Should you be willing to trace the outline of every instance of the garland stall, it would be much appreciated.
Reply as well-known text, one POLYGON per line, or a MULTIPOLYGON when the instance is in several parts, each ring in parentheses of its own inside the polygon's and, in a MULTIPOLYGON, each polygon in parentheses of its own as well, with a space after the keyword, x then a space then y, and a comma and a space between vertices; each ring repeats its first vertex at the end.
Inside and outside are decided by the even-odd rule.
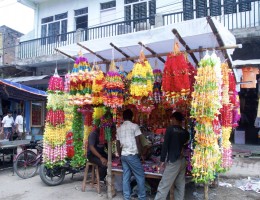
POLYGON ((48 89, 47 113, 46 119, 45 130, 43 140, 43 161, 47 168, 51 168, 64 165, 67 155, 66 146, 66 129, 65 124, 64 104, 65 100, 64 91, 64 84, 62 78, 57 74, 57 70, 55 70, 55 74, 50 79, 48 89))

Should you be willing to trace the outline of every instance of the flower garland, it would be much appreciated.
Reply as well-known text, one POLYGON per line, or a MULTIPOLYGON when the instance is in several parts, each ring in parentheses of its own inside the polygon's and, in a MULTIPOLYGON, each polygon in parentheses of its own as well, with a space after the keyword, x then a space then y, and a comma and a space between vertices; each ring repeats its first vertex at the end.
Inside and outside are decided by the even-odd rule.
POLYGON ((84 135, 83 130, 83 118, 82 113, 78 112, 78 107, 76 106, 74 106, 73 111, 73 122, 72 126, 73 138, 73 143, 75 154, 71 160, 71 166, 75 168, 77 167, 81 167, 85 165, 86 159, 84 155, 84 151, 83 138, 84 135))
POLYGON ((114 67, 114 63, 112 60, 111 66, 112 70, 108 71, 106 75, 104 87, 104 92, 103 97, 104 105, 108 107, 115 108, 119 108, 123 106, 124 101, 123 97, 124 89, 124 83, 123 83, 121 75, 117 71, 113 69, 114 67))
POLYGON ((80 56, 76 61, 74 65, 74 67, 71 74, 70 73, 69 82, 69 87, 70 95, 71 95, 69 98, 71 106, 72 105, 83 106, 92 104, 92 95, 91 97, 92 91, 93 77, 91 71, 90 73, 90 68, 87 59, 82 56, 80 56))
POLYGON ((104 74, 101 70, 99 70, 95 72, 93 83, 92 90, 92 104, 95 105, 101 105, 103 102, 103 91, 105 79, 104 74))
POLYGON ((179 54, 169 53, 166 60, 163 72, 162 81, 162 90, 164 91, 166 99, 165 100, 169 102, 174 106, 175 103, 181 100, 185 100, 188 98, 186 97, 190 95, 190 87, 189 68, 190 68, 185 58, 184 54, 180 53, 179 54))
POLYGON ((194 150, 192 158, 192 172, 193 180, 197 183, 207 183, 215 178, 215 174, 221 170, 221 156, 217 140, 219 136, 215 134, 213 125, 213 121, 217 118, 216 116, 220 113, 221 103, 219 97, 219 86, 216 69, 218 67, 214 66, 219 62, 214 56, 212 57, 207 55, 200 61, 199 65, 200 67, 197 72, 196 82, 194 86, 194 90, 192 94, 191 113, 190 111, 191 117, 196 119, 197 123, 195 127, 196 134, 194 139, 196 144, 194 150))
POLYGON ((140 57, 139 62, 136 62, 132 70, 132 76, 130 88, 130 93, 134 99, 139 100, 143 97, 152 96, 154 79, 153 71, 151 66, 145 57, 143 51, 140 52, 140 57))
POLYGON ((157 104, 161 102, 161 98, 162 94, 161 90, 162 80, 162 71, 159 69, 155 69, 153 70, 154 78, 155 82, 154 80, 153 93, 153 95, 155 103, 157 103, 157 104))
POLYGON ((56 68, 54 76, 50 78, 48 89, 47 115, 46 118, 45 129, 43 139, 43 161, 46 166, 51 168, 57 165, 62 165, 65 163, 65 159, 67 155, 66 144, 66 132, 64 124, 65 123, 64 106, 64 92, 63 94, 64 86, 63 81, 61 77, 57 74, 57 70, 56 68))
POLYGON ((105 115, 102 116, 101 121, 101 127, 104 131, 105 139, 107 141, 111 141, 112 137, 111 130, 111 128, 113 124, 112 116, 110 112, 108 110, 105 114, 105 115))

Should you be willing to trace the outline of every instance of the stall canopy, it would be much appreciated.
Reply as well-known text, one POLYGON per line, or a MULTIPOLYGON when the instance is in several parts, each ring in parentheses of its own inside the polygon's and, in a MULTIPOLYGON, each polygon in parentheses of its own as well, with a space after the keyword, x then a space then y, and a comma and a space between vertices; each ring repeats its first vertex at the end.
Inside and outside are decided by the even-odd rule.
POLYGON ((46 92, 27 86, 17 83, 12 82, 7 80, 1 79, 0 80, 0 94, 1 98, 6 99, 14 99, 28 101, 41 101, 46 100, 47 96, 46 92))
MULTIPOLYGON (((98 62, 103 63, 110 60, 114 57, 119 63, 122 58, 122 64, 127 72, 132 68, 133 64, 131 61, 125 61, 127 57, 138 57, 141 49, 143 49, 145 54, 152 64, 154 57, 158 57, 155 55, 161 55, 162 59, 158 60, 159 67, 163 67, 163 62, 166 58, 167 53, 172 52, 174 43, 176 41, 180 41, 180 50, 185 51, 190 49, 209 48, 217 48, 225 46, 233 46, 237 44, 235 38, 230 31, 226 29, 223 25, 213 18, 207 17, 209 18, 204 18, 196 19, 159 27, 148 30, 136 32, 104 38, 86 41, 58 48, 57 51, 74 57, 78 55, 79 51, 81 50, 83 54, 87 58, 89 62, 98 62), (143 46, 147 47, 155 53, 152 53, 143 46), (113 51, 113 47, 116 47, 113 51)), ((226 50, 224 54, 220 51, 216 50, 217 55, 219 55, 223 61, 228 58, 231 62, 231 55, 234 49, 231 48, 226 50)), ((191 54, 189 54, 191 62, 196 65, 202 54, 198 51, 191 54)))

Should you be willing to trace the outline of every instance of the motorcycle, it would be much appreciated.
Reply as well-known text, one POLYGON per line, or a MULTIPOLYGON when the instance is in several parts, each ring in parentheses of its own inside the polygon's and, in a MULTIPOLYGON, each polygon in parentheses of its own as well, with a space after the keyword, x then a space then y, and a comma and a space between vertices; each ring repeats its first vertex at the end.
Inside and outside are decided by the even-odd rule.
POLYGON ((79 168, 79 169, 72 168, 69 164, 70 163, 66 163, 66 165, 62 166, 56 166, 52 168, 45 167, 47 166, 43 164, 40 167, 39 172, 41 180, 47 185, 50 186, 55 186, 60 185, 63 181, 66 175, 71 174, 73 179, 73 175, 82 171, 83 169, 79 168))

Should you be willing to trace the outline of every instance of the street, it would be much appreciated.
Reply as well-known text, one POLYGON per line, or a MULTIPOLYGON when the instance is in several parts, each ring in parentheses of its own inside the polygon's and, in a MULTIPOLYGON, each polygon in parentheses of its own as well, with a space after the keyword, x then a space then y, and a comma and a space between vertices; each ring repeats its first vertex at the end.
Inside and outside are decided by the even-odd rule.
MULTIPOLYGON (((82 200, 90 199, 101 200, 106 199, 105 187, 102 187, 102 191, 100 195, 97 194, 96 190, 89 187, 86 188, 86 192, 81 192, 81 185, 83 178, 83 173, 75 174, 73 180, 71 180, 71 175, 67 175, 64 181, 60 186, 50 187, 43 183, 38 175, 29 179, 21 179, 16 175, 12 175, 12 170, 8 169, 0 172, 0 200, 44 200, 48 199, 57 200, 69 200, 73 199, 82 200)), ((219 181, 223 183, 228 183, 232 185, 232 187, 224 187, 220 186, 216 188, 209 188, 209 196, 210 200, 260 200, 260 195, 253 191, 243 191, 234 186, 243 178, 246 178, 246 171, 250 172, 250 177, 259 177, 260 159, 256 159, 252 160, 244 158, 242 159, 234 159, 234 164, 230 172, 220 178, 219 181)), ((203 186, 196 186, 192 183, 186 184, 185 200, 203 200, 203 186)), ((118 193, 114 199, 116 200, 123 199, 121 193, 118 193)), ((154 195, 147 198, 149 199, 153 199, 154 195)))

